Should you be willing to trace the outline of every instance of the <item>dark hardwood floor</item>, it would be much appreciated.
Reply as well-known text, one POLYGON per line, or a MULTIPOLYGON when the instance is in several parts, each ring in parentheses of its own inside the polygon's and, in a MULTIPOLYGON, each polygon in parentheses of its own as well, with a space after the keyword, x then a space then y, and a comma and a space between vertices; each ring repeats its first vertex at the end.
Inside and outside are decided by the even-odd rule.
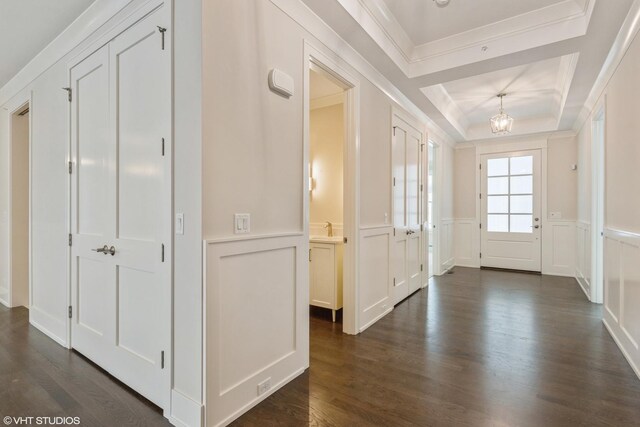
MULTIPOLYGON (((171 426, 163 417, 160 410, 77 353, 65 349, 28 324, 28 312, 25 308, 7 309, 0 305, 0 420, 6 416, 19 417, 80 417, 80 426, 171 426)), ((37 425, 35 419, 29 424, 37 425)))
POLYGON ((309 370, 236 421, 235 426, 541 426, 640 426, 640 382, 601 323, 601 306, 589 304, 574 279, 461 268, 456 268, 454 273, 436 278, 427 290, 421 291, 402 303, 390 314, 356 338, 341 334, 341 326, 332 324, 329 315, 311 317, 311 361, 309 370))

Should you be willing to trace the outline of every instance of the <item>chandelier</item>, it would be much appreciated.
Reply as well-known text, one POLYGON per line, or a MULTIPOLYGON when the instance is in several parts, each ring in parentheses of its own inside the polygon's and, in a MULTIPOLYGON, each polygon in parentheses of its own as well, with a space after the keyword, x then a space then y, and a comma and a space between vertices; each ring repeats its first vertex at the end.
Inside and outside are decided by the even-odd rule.
POLYGON ((490 120, 491 129, 494 134, 506 134, 510 133, 512 128, 513 122, 513 118, 504 112, 503 105, 503 97, 507 95, 505 93, 501 93, 496 96, 500 98, 500 107, 499 114, 493 116, 490 120))

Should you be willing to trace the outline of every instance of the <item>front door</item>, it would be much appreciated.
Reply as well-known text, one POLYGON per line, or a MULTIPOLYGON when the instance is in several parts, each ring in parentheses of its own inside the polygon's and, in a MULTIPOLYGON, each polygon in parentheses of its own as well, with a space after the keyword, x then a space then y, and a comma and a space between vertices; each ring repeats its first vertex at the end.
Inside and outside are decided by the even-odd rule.
POLYGON ((171 340, 171 164, 170 127, 171 117, 170 52, 164 49, 157 26, 162 20, 155 12, 70 69, 72 95, 71 112, 71 169, 72 335, 72 346, 129 386, 156 404, 166 407, 170 385, 168 371, 171 340))
POLYGON ((423 267, 421 261, 421 239, 422 197, 421 156, 422 144, 420 132, 396 117, 394 121, 392 150, 393 172, 393 206, 394 238, 393 263, 394 273, 393 294, 394 304, 398 303, 421 287, 421 271, 423 267))
POLYGON ((481 171, 481 266, 488 267, 532 271, 541 272, 541 208, 540 191, 541 187, 540 168, 540 150, 495 154, 482 156, 481 171))

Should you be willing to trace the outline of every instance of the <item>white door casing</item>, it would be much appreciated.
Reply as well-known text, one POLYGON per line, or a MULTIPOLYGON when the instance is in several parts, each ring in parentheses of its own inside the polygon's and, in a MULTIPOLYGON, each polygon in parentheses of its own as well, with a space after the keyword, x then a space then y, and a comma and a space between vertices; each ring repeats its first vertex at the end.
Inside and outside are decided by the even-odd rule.
POLYGON ((70 69, 72 98, 71 107, 71 234, 72 346, 142 395, 165 409, 169 407, 171 352, 171 255, 172 251, 171 136, 171 45, 165 29, 170 23, 168 7, 162 6, 70 69), (106 246, 106 253, 96 251, 106 246))
POLYGON ((399 118, 394 116, 392 143, 393 217, 394 231, 392 257, 393 275, 394 279, 393 288, 393 303, 397 304, 422 286, 421 279, 422 257, 421 242, 422 200, 421 193, 423 188, 421 171, 422 155, 422 137, 421 133, 399 118))
POLYGON ((481 159, 481 261, 481 267, 488 267, 541 272, 541 266, 541 154, 539 149, 526 151, 483 155, 481 159))

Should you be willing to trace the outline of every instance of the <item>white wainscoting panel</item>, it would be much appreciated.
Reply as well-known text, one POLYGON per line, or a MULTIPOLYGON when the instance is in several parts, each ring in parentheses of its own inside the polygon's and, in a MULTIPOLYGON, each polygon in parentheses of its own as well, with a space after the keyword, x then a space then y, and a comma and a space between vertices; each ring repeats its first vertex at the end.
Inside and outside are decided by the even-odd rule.
POLYGON ((206 303, 205 338, 207 425, 225 425, 304 371, 309 366, 308 317, 308 242, 302 233, 205 242, 205 299, 206 303), (267 392, 259 393, 259 384, 270 382, 267 392))
POLYGON ((604 271, 605 279, 604 305, 603 322, 611 334, 637 375, 640 376, 640 234, 610 229, 605 229, 605 267, 604 271))
POLYGON ((454 244, 455 266, 478 268, 480 267, 479 251, 479 228, 478 221, 474 218, 469 218, 465 219, 456 219, 454 223, 454 236, 453 240, 454 244))
POLYGON ((456 262, 454 250, 454 226, 455 222, 454 219, 447 218, 441 221, 440 240, 440 248, 441 272, 444 272, 454 267, 456 262))
POLYGON ((542 274, 561 276, 574 277, 576 269, 576 225, 575 221, 565 220, 547 220, 544 224, 542 230, 542 274))
POLYGON ((359 269, 360 273, 359 284, 359 332, 363 331, 394 309, 391 298, 392 286, 392 274, 390 266, 391 259, 390 254, 393 229, 390 225, 385 227, 361 228, 360 232, 359 259, 360 264, 359 269))
POLYGON ((575 276, 587 298, 590 300, 591 291, 590 286, 591 264, 591 228, 589 223, 582 221, 578 221, 576 224, 576 263, 575 276))

